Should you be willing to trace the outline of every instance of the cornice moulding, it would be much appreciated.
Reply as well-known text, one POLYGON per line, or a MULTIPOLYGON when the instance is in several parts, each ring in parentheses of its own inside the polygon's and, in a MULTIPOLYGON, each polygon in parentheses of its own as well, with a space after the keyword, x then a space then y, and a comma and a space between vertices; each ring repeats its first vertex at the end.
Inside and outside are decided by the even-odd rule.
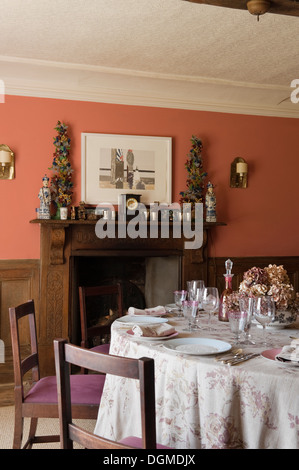
POLYGON ((253 115, 299 118, 299 103, 295 104, 288 100, 293 89, 289 86, 279 86, 241 82, 235 82, 219 79, 210 79, 203 77, 194 77, 169 75, 85 65, 86 64, 64 64, 39 60, 31 60, 0 56, 0 62, 1 78, 5 85, 5 94, 10 95, 108 103, 117 104, 181 109, 253 115))

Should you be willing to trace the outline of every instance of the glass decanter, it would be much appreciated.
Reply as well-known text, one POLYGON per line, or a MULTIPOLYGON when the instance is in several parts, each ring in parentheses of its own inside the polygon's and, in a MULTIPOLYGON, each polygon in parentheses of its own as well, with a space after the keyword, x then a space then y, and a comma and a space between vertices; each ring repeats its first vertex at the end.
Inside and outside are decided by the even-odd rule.
POLYGON ((228 315, 228 309, 227 305, 225 301, 227 297, 227 296, 231 295, 232 291, 232 278, 233 276, 232 271, 233 263, 229 258, 225 263, 226 273, 224 274, 225 280, 225 288, 221 295, 219 304, 219 308, 218 319, 221 321, 229 322, 228 315))

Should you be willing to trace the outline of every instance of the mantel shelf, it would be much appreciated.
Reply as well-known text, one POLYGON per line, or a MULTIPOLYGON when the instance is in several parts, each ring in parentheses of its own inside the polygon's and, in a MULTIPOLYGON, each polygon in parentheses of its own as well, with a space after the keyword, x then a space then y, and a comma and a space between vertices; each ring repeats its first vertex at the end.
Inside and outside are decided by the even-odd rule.
MULTIPOLYGON (((64 226, 66 227, 70 225, 95 225, 98 220, 75 220, 69 219, 65 220, 55 219, 34 219, 29 222, 34 224, 51 225, 57 225, 62 227, 64 226)), ((203 228, 207 229, 219 226, 226 226, 227 224, 223 222, 203 222, 203 228)), ((151 221, 144 222, 149 225, 155 222, 151 221)), ((115 220, 116 225, 123 222, 115 220)), ((169 222, 173 225, 177 224, 179 222, 169 222)), ((163 225, 163 222, 158 221, 158 225, 163 225)), ((127 220, 126 223, 130 223, 130 220, 127 220)))

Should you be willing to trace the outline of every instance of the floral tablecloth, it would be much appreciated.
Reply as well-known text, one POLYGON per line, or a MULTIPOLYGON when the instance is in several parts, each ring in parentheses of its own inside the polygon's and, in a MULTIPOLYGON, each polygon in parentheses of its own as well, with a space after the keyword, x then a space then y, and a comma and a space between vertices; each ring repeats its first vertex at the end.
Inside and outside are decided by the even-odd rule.
MULTIPOLYGON (((126 333, 129 327, 117 322, 113 322, 110 354, 132 357, 152 357, 155 361, 156 416, 157 432, 157 442, 178 449, 246 448, 251 449, 299 449, 299 367, 291 366, 259 356, 236 366, 230 367, 219 362, 212 356, 190 356, 170 351, 163 346, 163 342, 144 342, 133 339, 126 333)), ((140 413, 138 389, 136 381, 107 376, 95 430, 97 434, 117 440, 129 435, 140 435, 140 413), (135 405, 130 409, 132 397, 135 405)), ((268 337, 272 344, 267 348, 278 348, 291 342, 290 336, 299 337, 299 323, 283 329, 270 329, 268 337)), ((218 322, 214 317, 214 331, 199 330, 191 334, 192 337, 210 337, 233 343, 233 336, 227 323, 218 322)), ((186 327, 184 321, 169 317, 169 322, 174 325, 182 337, 191 335, 181 330, 186 327)), ((250 331, 257 342, 262 340, 262 331, 254 325, 250 331)), ((266 347, 256 345, 252 347, 242 347, 246 351, 262 352, 266 347)))

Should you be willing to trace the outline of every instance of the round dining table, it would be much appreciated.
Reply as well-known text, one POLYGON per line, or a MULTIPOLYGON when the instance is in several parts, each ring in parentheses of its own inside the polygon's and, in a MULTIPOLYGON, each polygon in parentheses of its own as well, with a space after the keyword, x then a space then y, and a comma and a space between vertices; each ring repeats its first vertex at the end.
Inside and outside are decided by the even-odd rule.
MULTIPOLYGON (((299 449, 299 363, 275 361, 275 355, 283 346, 291 344, 292 338, 299 338, 299 321, 285 327, 268 327, 268 346, 262 344, 262 329, 254 323, 251 328, 251 338, 256 344, 243 344, 239 347, 245 352, 255 352, 257 356, 232 366, 219 361, 227 352, 205 355, 173 349, 174 337, 160 340, 135 336, 132 332, 134 317, 126 317, 129 321, 116 321, 112 324, 110 354, 136 358, 147 357, 153 358, 155 362, 155 386, 157 442, 175 449, 299 449)), ((107 375, 94 433, 114 440, 118 440, 130 435, 141 436, 139 393, 136 381, 107 375)), ((164 316, 177 332, 176 340, 182 338, 188 341, 193 338, 206 338, 234 346, 234 335, 231 333, 229 323, 218 321, 217 316, 212 319, 212 330, 207 330, 207 316, 203 314, 199 316, 198 329, 191 332, 186 331, 187 321, 171 314, 164 316)))

